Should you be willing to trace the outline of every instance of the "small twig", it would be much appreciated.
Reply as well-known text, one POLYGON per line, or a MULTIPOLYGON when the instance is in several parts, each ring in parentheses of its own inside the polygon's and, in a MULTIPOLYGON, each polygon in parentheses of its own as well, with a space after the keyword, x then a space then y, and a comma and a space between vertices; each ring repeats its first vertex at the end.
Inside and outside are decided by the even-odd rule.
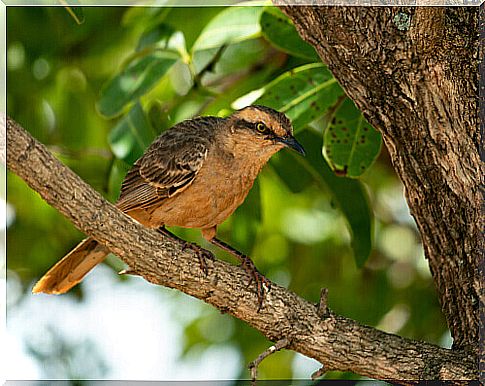
MULTIPOLYGON (((320 297, 319 302, 317 306, 317 314, 318 314, 320 318, 324 319, 325 318, 329 315, 329 310, 327 305, 328 295, 328 289, 326 288, 322 288, 320 293, 320 297)), ((315 380, 323 376, 327 370, 326 369, 324 365, 322 363, 322 366, 311 375, 311 380, 315 380)))
POLYGON ((212 73, 217 63, 220 59, 222 55, 222 54, 227 47, 227 44, 223 44, 218 50, 212 59, 200 70, 198 74, 194 74, 193 77, 195 87, 198 88, 205 89, 205 88, 202 84, 202 78, 205 74, 209 72, 212 73))
POLYGON ((319 302, 317 306, 317 314, 323 319, 329 316, 329 310, 327 304, 328 293, 328 289, 326 288, 322 288, 320 294, 320 298, 319 302))
POLYGON ((142 276, 131 268, 126 268, 128 269, 124 269, 118 272, 118 275, 127 275, 142 276))
POLYGON ((311 379, 314 380, 315 380, 321 377, 325 374, 326 370, 325 366, 323 365, 311 375, 311 379))
POLYGON ((253 361, 249 363, 248 368, 251 374, 251 385, 254 386, 256 385, 258 367, 263 360, 270 355, 288 346, 290 342, 286 337, 279 340, 272 346, 271 346, 263 352, 253 361))

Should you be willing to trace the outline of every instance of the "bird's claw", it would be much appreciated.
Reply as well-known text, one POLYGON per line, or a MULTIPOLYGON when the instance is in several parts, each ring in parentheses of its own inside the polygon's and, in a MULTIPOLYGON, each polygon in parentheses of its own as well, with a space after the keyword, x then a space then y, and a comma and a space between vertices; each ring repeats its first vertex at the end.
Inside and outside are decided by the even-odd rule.
POLYGON ((259 272, 254 264, 250 258, 244 255, 241 265, 246 271, 249 275, 250 279, 248 283, 248 287, 254 282, 256 285, 256 293, 258 300, 258 307, 257 312, 259 312, 263 305, 266 294, 270 291, 271 287, 271 281, 259 272))
POLYGON ((196 253, 198 257, 201 270, 203 271, 205 275, 208 275, 208 269, 207 260, 215 261, 215 257, 212 252, 209 251, 204 249, 197 245, 189 242, 185 242, 182 248, 183 252, 187 249, 191 249, 192 250, 196 253))

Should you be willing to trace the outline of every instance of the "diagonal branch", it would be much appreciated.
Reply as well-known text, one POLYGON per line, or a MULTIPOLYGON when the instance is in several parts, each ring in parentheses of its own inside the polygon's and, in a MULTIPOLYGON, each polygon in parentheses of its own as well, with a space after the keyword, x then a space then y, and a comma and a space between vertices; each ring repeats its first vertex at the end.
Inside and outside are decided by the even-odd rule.
POLYGON ((149 282, 177 289, 206 302, 248 323, 272 341, 287 339, 289 343, 287 348, 296 351, 320 361, 327 368, 355 373, 381 379, 470 379, 478 377, 474 359, 461 352, 451 350, 385 333, 330 312, 320 317, 316 306, 274 283, 261 311, 257 312, 257 299, 251 288, 246 287, 248 279, 243 269, 221 261, 209 262, 209 273, 206 277, 199 268, 197 256, 191 250, 184 250, 181 244, 139 224, 106 201, 74 173, 50 154, 47 149, 11 119, 7 118, 7 167, 22 178, 50 204, 66 216, 81 230, 105 245, 135 271, 139 273, 149 282))

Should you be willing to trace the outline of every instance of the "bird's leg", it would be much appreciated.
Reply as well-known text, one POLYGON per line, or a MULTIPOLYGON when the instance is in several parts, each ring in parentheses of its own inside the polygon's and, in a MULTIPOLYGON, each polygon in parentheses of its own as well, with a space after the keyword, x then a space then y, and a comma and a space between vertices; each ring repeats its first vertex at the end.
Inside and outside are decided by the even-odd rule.
POLYGON ((242 266, 250 276, 249 286, 254 280, 257 289, 258 305, 258 311, 261 309, 266 291, 269 291, 271 287, 271 282, 258 271, 254 263, 251 258, 232 247, 228 244, 214 237, 208 241, 229 253, 235 257, 240 261, 242 266))
POLYGON ((214 255, 209 251, 205 250, 195 243, 191 243, 187 241, 180 238, 168 230, 163 226, 156 228, 158 232, 174 240, 181 242, 183 245, 183 250, 188 248, 193 250, 197 254, 199 261, 200 267, 207 276, 208 273, 208 268, 207 264, 206 259, 213 260, 215 259, 214 255))

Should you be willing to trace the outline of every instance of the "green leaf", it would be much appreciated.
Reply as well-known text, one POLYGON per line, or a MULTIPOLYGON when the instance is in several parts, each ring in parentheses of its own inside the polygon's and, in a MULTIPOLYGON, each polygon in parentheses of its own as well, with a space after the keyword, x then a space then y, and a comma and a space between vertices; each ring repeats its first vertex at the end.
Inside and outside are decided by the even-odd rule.
POLYGON ((185 44, 185 39, 183 33, 166 24, 162 23, 163 24, 158 24, 144 31, 139 40, 136 48, 137 52, 147 48, 156 48, 170 51, 172 50, 177 52, 182 56, 187 54, 185 44))
POLYGON ((179 55, 173 52, 163 51, 153 51, 147 55, 135 58, 129 65, 103 87, 97 105, 98 111, 106 117, 110 118, 118 115, 127 104, 137 99, 146 93, 155 86, 157 82, 161 79, 179 58, 179 55))
POLYGON ((198 73, 209 64, 222 46, 226 46, 259 37, 261 33, 259 19, 263 9, 262 7, 249 7, 229 7, 215 16, 203 30, 195 42, 192 48, 193 56, 192 60, 195 68, 195 72, 198 73))
POLYGON ((265 84, 266 84, 271 75, 277 68, 276 64, 271 63, 258 70, 251 73, 242 74, 239 79, 233 83, 232 87, 217 95, 206 107, 203 111, 204 114, 213 115, 218 115, 219 111, 223 109, 231 110, 231 104, 236 100, 254 89, 259 89, 265 84))
MULTIPOLYGON (((220 51, 219 57, 215 56, 207 69, 208 74, 205 79, 210 85, 211 79, 219 79, 230 74, 241 73, 257 66, 261 61, 261 57, 266 53, 268 48, 265 42, 261 39, 253 39, 229 45, 220 51)), ((249 71, 250 75, 252 75, 254 71, 249 71)))
POLYGON ((220 47, 221 46, 239 42, 250 38, 254 38, 260 36, 260 30, 259 19, 262 12, 262 7, 251 7, 229 7, 215 16, 204 29, 194 44, 193 51, 197 51, 220 47))
MULTIPOLYGON (((290 151, 280 151, 271 157, 269 162, 276 173, 292 193, 298 193, 302 191, 315 180, 311 173, 307 170, 301 167, 301 164, 295 160, 294 154, 290 151)), ((298 154, 297 157, 301 157, 298 154)))
POLYGON ((290 19, 285 15, 277 7, 266 7, 261 16, 260 23, 263 36, 273 45, 280 50, 290 54, 296 56, 314 61, 319 61, 320 59, 315 50, 311 45, 302 40, 290 19))
POLYGON ((109 135, 108 140, 114 155, 118 158, 123 160, 131 165, 140 157, 155 137, 155 133, 149 124, 140 103, 136 103, 130 111, 112 130, 109 135))
POLYGON ((364 187, 359 180, 336 176, 329 167, 323 158, 321 151, 321 136, 309 130, 304 130, 298 137, 299 142, 304 146, 307 156, 303 158, 297 155, 294 155, 296 161, 301 163, 307 170, 311 172, 320 184, 329 189, 332 194, 334 201, 344 215, 346 219, 352 239, 351 244, 354 254, 354 258, 358 267, 362 267, 368 258, 370 254, 372 246, 372 228, 373 216, 364 187))
POLYGON ((300 130, 311 122, 325 114, 330 107, 334 105, 343 92, 339 85, 333 77, 329 70, 322 63, 313 63, 296 68, 286 72, 267 85, 263 89, 263 94, 255 103, 274 108, 286 114, 292 121, 295 131, 300 130))
POLYGON ((231 226, 232 232, 231 238, 236 248, 250 254, 256 240, 257 232, 261 223, 261 202, 259 181, 257 179, 242 205, 238 207, 233 217, 231 226))
POLYGON ((138 26, 145 26, 152 25, 154 21, 161 22, 165 20, 167 15, 170 13, 171 9, 170 7, 132 7, 126 9, 121 20, 121 26, 125 28, 135 28, 138 26))
POLYGON ((355 178, 363 174, 374 162, 380 152, 382 139, 381 134, 368 123, 351 99, 347 98, 338 109, 324 135, 324 142, 323 153, 328 163, 337 175, 345 176, 355 178))

